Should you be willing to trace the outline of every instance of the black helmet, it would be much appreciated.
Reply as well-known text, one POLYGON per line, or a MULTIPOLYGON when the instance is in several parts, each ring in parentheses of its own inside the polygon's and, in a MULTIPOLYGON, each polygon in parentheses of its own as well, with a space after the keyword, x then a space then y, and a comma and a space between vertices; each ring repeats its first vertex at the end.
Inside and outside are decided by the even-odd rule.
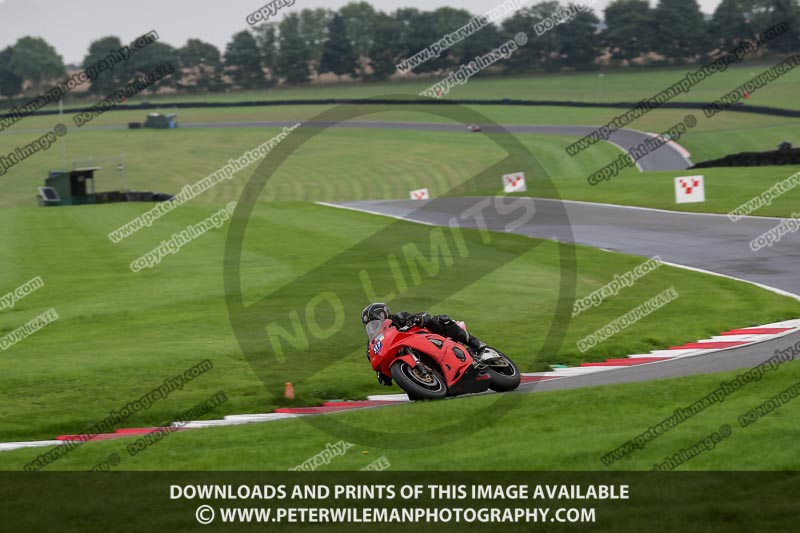
POLYGON ((387 305, 383 303, 372 303, 362 310, 362 323, 365 325, 371 321, 376 320, 382 321, 388 319, 390 315, 390 311, 387 305))

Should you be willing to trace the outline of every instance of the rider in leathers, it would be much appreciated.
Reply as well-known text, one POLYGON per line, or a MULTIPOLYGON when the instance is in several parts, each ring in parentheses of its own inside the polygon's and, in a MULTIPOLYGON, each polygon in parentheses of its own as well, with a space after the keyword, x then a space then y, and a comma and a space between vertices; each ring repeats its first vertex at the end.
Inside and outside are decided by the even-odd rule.
MULTIPOLYGON (((395 327, 399 328, 415 326, 427 329, 432 333, 447 337, 468 346, 474 355, 479 355, 487 345, 463 329, 447 315, 431 315, 426 312, 422 312, 413 314, 405 312, 391 313, 387 305, 382 303, 372 303, 362 311, 362 323, 365 325, 373 320, 382 320, 390 319, 395 327)), ((380 383, 387 386, 393 385, 391 377, 378 372, 377 377, 380 383)), ((367 357, 369 360, 369 342, 367 348, 367 357)))

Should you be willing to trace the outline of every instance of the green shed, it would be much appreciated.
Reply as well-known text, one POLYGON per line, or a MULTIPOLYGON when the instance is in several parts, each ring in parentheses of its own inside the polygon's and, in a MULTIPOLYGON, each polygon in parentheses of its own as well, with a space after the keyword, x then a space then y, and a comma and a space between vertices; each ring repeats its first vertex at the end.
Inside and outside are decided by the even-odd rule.
POLYGON ((69 171, 58 171, 50 172, 49 177, 45 181, 45 187, 50 188, 57 193, 57 201, 50 200, 47 205, 74 205, 95 204, 94 189, 94 172, 101 167, 90 167, 88 168, 80 168, 69 171))
POLYGON ((175 113, 168 114, 150 113, 148 116, 144 126, 148 128, 169 129, 173 129, 178 127, 177 118, 177 114, 175 113))

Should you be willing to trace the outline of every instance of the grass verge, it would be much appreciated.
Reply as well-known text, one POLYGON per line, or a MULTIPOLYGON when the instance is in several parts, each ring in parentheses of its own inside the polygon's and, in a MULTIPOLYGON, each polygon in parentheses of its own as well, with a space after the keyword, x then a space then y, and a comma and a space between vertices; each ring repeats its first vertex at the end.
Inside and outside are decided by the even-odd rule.
MULTIPOLYGON (((208 358, 215 368, 175 394, 119 424, 124 427, 162 425, 201 400, 223 389, 231 400, 220 414, 268 411, 285 402, 270 395, 241 354, 227 314, 222 275, 226 227, 208 232, 153 268, 133 274, 130 263, 188 225, 197 223, 217 210, 208 206, 185 206, 118 244, 112 244, 106 234, 140 213, 144 205, 122 204, 51 209, 17 208, 0 211, 0 284, 7 292, 38 275, 46 285, 0 314, 0 334, 5 335, 53 306, 62 318, 1 353, 0 363, 0 441, 51 438, 58 434, 79 432, 177 374, 208 358)), ((558 245, 508 234, 493 234, 487 244, 476 231, 464 231, 470 256, 423 278, 390 301, 392 308, 447 313, 467 321, 474 333, 502 349, 528 370, 539 370, 552 363, 574 363, 639 352, 703 338, 731 328, 800 317, 800 303, 739 282, 666 267, 659 268, 603 304, 574 318, 553 315, 559 298, 571 308, 572 300, 558 290, 563 274, 558 245), (579 352, 577 341, 671 286, 681 297, 585 353, 579 352), (564 342, 553 352, 539 353, 552 321, 566 327, 564 342), (474 271, 487 272, 475 280, 474 271)), ((441 259, 429 249, 430 227, 395 222, 387 239, 356 255, 351 247, 394 223, 386 218, 299 203, 276 203, 258 206, 249 224, 242 261, 242 283, 247 303, 271 294, 275 312, 284 315, 321 290, 333 290, 355 302, 369 300, 358 274, 363 269, 389 280, 388 254, 402 254, 402 247, 414 242, 429 261, 441 259), (324 268, 314 283, 297 288, 293 281, 338 256, 336 268, 324 268)), ((356 398, 381 391, 364 359, 360 307, 347 312, 337 334, 289 365, 276 365, 266 341, 261 360, 277 382, 294 381, 300 404, 335 398, 356 398), (336 362, 322 371, 312 365, 315 358, 332 356, 336 362)), ((586 295, 644 261, 640 258, 576 247, 576 296, 586 295)), ((392 287, 378 284, 379 295, 392 287)))
MULTIPOLYGON (((351 436, 364 435, 355 428, 368 429, 377 433, 383 446, 355 440, 352 447, 319 470, 356 470, 384 455, 394 470, 649 470, 683 448, 689 448, 726 424, 731 427, 731 435, 715 446, 679 466, 676 470, 797 470, 800 466, 793 442, 793 422, 800 414, 800 402, 791 401, 746 427, 741 427, 737 418, 787 388, 799 385, 800 363, 792 362, 743 388, 691 418, 607 468, 599 458, 672 414, 676 408, 689 406, 718 387, 721 381, 734 379, 736 371, 652 382, 520 395, 513 410, 492 425, 476 426, 463 439, 418 449, 410 448, 399 438, 388 444, 390 435, 406 430, 412 433, 445 427, 457 419, 469 424, 464 414, 492 406, 497 396, 463 398, 453 401, 410 404, 327 415, 348 428, 351 436)), ((174 433, 133 458, 124 451, 135 439, 124 439, 83 445, 50 467, 57 470, 86 470, 115 452, 122 458, 118 470, 285 470, 300 464, 330 445, 348 437, 348 433, 331 434, 302 418, 266 423, 174 433)), ((0 469, 16 470, 43 450, 0 452, 0 469)))

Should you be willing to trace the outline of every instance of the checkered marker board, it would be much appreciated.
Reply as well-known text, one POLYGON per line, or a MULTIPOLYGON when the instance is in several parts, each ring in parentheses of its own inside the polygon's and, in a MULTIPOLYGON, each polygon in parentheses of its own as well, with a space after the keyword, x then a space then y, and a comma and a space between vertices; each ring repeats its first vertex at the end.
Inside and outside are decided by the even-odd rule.
POLYGON ((705 196, 703 175, 679 177, 674 179, 675 195, 676 203, 686 203, 705 202, 705 196))
POLYGON ((504 188, 504 192, 508 193, 515 192, 523 192, 527 191, 524 172, 519 172, 515 173, 502 175, 502 179, 504 188))
POLYGON ((419 189, 410 191, 410 199, 415 200, 425 200, 429 199, 429 193, 427 188, 423 188, 419 189))

